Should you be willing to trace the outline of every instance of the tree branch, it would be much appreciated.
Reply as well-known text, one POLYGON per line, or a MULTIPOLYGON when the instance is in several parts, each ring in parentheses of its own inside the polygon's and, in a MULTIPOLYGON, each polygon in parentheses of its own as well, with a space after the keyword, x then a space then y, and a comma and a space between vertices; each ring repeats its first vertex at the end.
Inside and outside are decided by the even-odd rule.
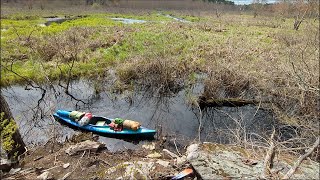
POLYGON ((314 144, 309 150, 307 153, 299 157, 299 159, 295 162, 293 167, 286 173, 282 179, 286 179, 285 180, 290 178, 295 172, 300 165, 304 159, 311 155, 314 150, 315 152, 315 149, 319 146, 320 142, 320 138, 318 137, 314 144))
POLYGON ((273 141, 275 133, 275 129, 274 128, 271 136, 270 139, 270 145, 269 149, 265 158, 264 164, 263 177, 261 178, 265 179, 269 179, 272 176, 271 171, 271 169, 273 165, 273 161, 275 154, 275 148, 274 141, 273 141))

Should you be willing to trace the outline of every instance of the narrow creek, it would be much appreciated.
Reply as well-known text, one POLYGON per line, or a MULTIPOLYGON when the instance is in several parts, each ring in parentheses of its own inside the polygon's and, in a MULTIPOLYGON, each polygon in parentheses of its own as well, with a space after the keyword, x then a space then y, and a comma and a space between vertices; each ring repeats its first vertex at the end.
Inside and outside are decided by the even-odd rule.
MULTIPOLYGON (((89 104, 85 105, 81 102, 74 100, 69 96, 64 93, 64 89, 57 85, 49 86, 45 86, 46 92, 43 101, 38 101, 42 96, 42 90, 21 86, 11 86, 10 88, 2 89, 4 95, 19 126, 24 139, 29 145, 46 142, 55 133, 62 142, 67 137, 71 136, 79 131, 70 128, 62 125, 54 120, 51 115, 58 109, 75 110, 80 110, 86 112, 92 112, 93 114, 112 118, 120 117, 139 121, 143 126, 156 129, 158 133, 156 136, 162 135, 175 139, 177 146, 182 147, 191 141, 198 140, 199 130, 199 122, 201 122, 201 141, 207 141, 223 143, 229 143, 230 137, 229 136, 243 133, 263 136, 265 132, 269 131, 277 123, 272 114, 268 110, 260 109, 252 105, 237 107, 206 108, 200 112, 198 108, 192 108, 184 90, 171 97, 152 97, 146 92, 135 92, 128 94, 114 94, 107 92, 102 92, 96 95, 92 85, 93 82, 81 80, 73 82, 70 87, 70 93, 77 98, 89 104)), ((106 143, 107 147, 110 151, 115 151, 123 149, 132 149, 146 142, 142 141, 133 143, 122 140, 99 136, 99 141, 106 143)), ((193 89, 192 93, 195 97, 202 93, 203 88, 199 85, 198 87, 193 89)))

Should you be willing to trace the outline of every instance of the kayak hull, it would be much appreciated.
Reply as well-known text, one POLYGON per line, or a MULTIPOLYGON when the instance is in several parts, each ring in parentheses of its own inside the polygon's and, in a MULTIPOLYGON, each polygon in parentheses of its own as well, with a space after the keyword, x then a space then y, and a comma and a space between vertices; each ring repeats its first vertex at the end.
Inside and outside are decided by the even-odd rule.
MULTIPOLYGON (((80 125, 75 121, 69 117, 69 115, 71 111, 59 110, 53 115, 55 119, 61 123, 69 126, 76 129, 80 129, 80 130, 92 132, 96 134, 109 137, 122 138, 153 138, 156 132, 156 130, 150 129, 143 127, 141 127, 136 131, 128 129, 124 129, 121 131, 115 131, 112 129, 107 125, 102 126, 98 126, 93 124, 89 124, 82 126, 80 125)), ((97 116, 93 116, 92 119, 94 120, 105 121, 108 125, 113 119, 97 116)))

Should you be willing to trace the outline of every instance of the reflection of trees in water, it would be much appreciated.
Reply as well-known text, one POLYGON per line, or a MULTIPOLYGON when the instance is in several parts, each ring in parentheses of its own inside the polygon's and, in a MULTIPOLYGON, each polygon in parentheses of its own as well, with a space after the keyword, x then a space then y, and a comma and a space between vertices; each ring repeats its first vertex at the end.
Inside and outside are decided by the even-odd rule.
POLYGON ((191 137, 175 132, 178 130, 182 130, 177 127, 172 127, 170 126, 177 122, 173 122, 181 120, 182 122, 177 123, 186 123, 176 114, 177 108, 184 108, 188 111, 187 104, 177 104, 177 101, 183 100, 184 95, 178 94, 163 94, 155 93, 152 91, 144 91, 135 93, 134 103, 132 103, 136 106, 141 107, 141 109, 146 109, 150 110, 150 122, 145 125, 149 127, 154 125, 157 130, 157 138, 161 147, 169 149, 173 151, 180 151, 184 149, 190 142, 194 140, 192 137, 193 135, 189 134, 191 137), (142 108, 146 106, 149 108, 142 108), (173 117, 169 117, 172 115, 173 117))
POLYGON ((211 141, 219 143, 228 144, 230 143, 242 145, 244 143, 254 141, 259 141, 269 136, 274 125, 276 125, 276 121, 271 112, 260 109, 254 106, 246 106, 242 107, 221 107, 217 108, 213 107, 203 109, 203 126, 207 127, 202 130, 203 137, 203 141, 211 141))
POLYGON ((14 87, 8 88, 4 90, 7 99, 13 104, 11 108, 15 111, 15 115, 18 121, 19 127, 21 127, 21 133, 23 138, 29 143, 38 143, 42 141, 45 141, 51 138, 56 138, 63 137, 65 133, 62 130, 64 129, 59 126, 56 126, 56 122, 54 120, 52 116, 55 111, 59 105, 59 101, 62 99, 70 99, 77 108, 78 104, 83 102, 83 105, 86 105, 86 99, 79 101, 78 99, 72 98, 69 94, 65 93, 65 89, 60 87, 56 85, 41 85, 27 84, 25 88, 21 87, 14 87))
POLYGON ((145 106, 146 104, 149 105, 154 108, 153 113, 152 111, 150 121, 149 125, 148 123, 147 126, 151 125, 150 123, 152 122, 155 122, 155 126, 160 133, 161 135, 163 124, 165 123, 167 124, 166 120, 162 118, 163 113, 169 113, 170 111, 170 105, 174 104, 173 103, 172 100, 172 96, 154 95, 152 92, 148 91, 143 91, 145 92, 140 92, 135 101, 137 106, 145 106))

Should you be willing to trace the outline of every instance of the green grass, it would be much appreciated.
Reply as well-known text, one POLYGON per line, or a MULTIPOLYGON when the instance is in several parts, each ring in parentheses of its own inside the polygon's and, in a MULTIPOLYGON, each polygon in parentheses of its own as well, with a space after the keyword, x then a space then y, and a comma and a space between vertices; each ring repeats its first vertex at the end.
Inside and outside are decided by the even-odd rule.
MULTIPOLYGON (((271 26, 277 24, 279 20, 275 19, 256 18, 246 15, 236 16, 230 15, 226 15, 219 19, 212 17, 204 17, 180 16, 194 23, 179 23, 156 12, 142 15, 124 14, 92 14, 86 17, 63 22, 62 24, 53 24, 47 27, 40 27, 39 24, 45 22, 45 20, 36 16, 24 19, 22 15, 15 15, 10 18, 1 20, 1 29, 7 29, 2 34, 1 44, 2 50, 2 59, 10 59, 14 55, 25 54, 29 54, 29 59, 24 60, 14 59, 14 71, 27 78, 37 81, 43 81, 45 73, 52 79, 58 79, 60 71, 53 64, 60 63, 62 67, 67 68, 63 61, 55 59, 50 62, 43 62, 43 58, 34 52, 33 47, 28 47, 20 42, 26 39, 29 35, 40 39, 56 35, 62 35, 67 31, 76 27, 86 27, 95 29, 94 34, 90 34, 87 40, 96 40, 107 41, 111 38, 121 36, 120 40, 116 44, 106 48, 100 47, 93 52, 86 47, 80 50, 83 55, 88 58, 75 63, 73 76, 93 76, 117 64, 125 63, 135 57, 144 58, 154 58, 160 55, 168 56, 178 60, 189 60, 194 59, 193 63, 197 64, 201 64, 209 58, 220 58, 221 64, 227 60, 225 56, 237 54, 241 55, 238 59, 257 62, 263 60, 262 54, 266 52, 272 52, 283 46, 277 37, 278 34, 302 35, 305 29, 303 25, 301 31, 297 32, 291 29, 291 25, 293 24, 292 19, 288 19, 279 26, 271 26), (110 17, 119 17, 146 20, 151 22, 139 24, 123 24, 120 22, 111 21, 110 17), (40 68, 39 61, 46 66, 53 68, 44 73, 36 73, 44 70, 40 68), (109 36, 99 32, 104 29, 109 32, 109 36), (243 54, 236 52, 238 50, 243 52, 243 54), (216 30, 223 29, 222 33, 216 30), (239 49, 230 51, 230 48, 239 49)), ((2 82, 6 85, 18 83, 22 81, 21 77, 16 76, 9 72, 2 70, 2 82)), ((244 68, 248 68, 240 64, 244 68)))

